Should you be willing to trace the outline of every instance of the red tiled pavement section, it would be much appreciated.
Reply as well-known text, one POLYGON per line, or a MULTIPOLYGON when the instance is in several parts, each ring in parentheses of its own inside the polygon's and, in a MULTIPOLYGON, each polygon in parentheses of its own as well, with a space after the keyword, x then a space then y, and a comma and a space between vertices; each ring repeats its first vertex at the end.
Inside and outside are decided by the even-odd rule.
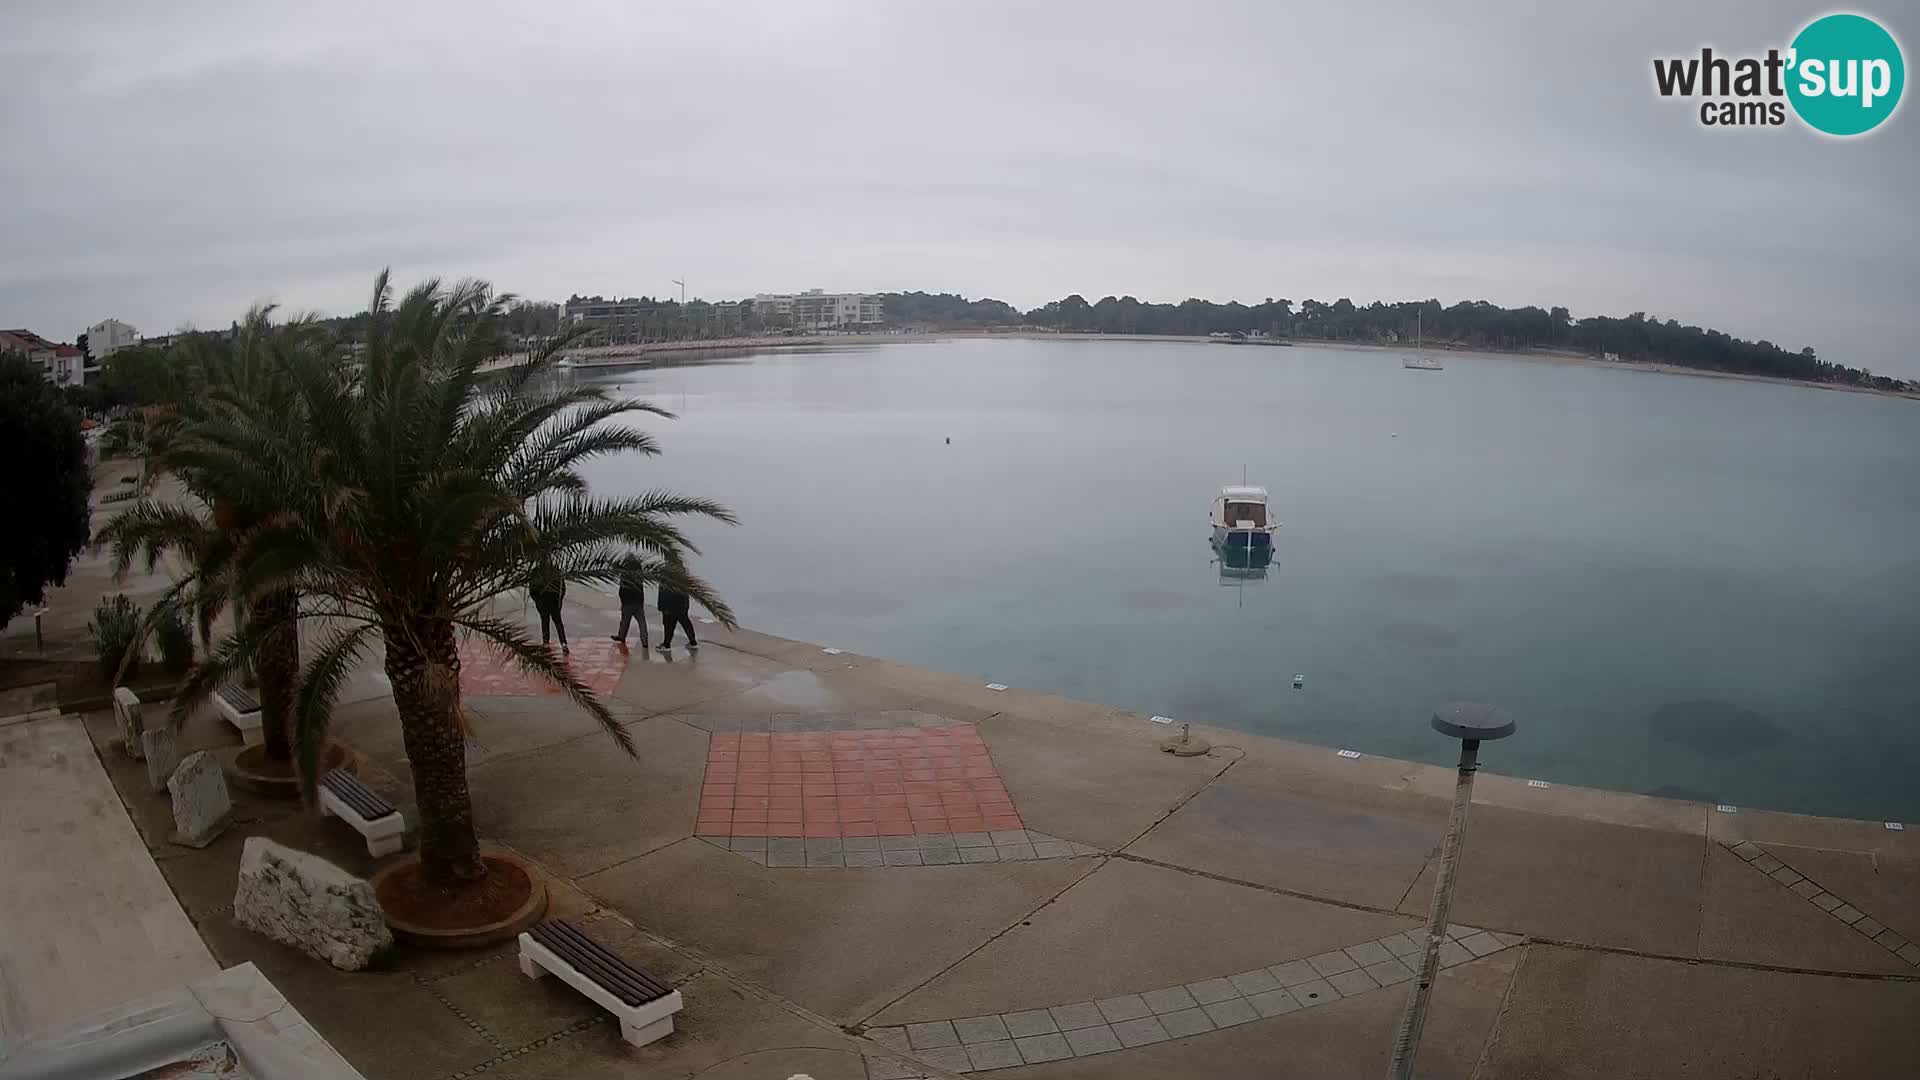
POLYGON ((853 837, 1021 830, 1023 825, 977 731, 969 725, 863 731, 775 733, 721 733, 712 736, 695 832, 709 837, 853 837))
MULTIPOLYGON (((497 647, 483 640, 469 639, 461 643, 459 650, 461 666, 460 679, 463 695, 485 697, 557 695, 564 692, 547 680, 524 673, 497 647)), ((616 687, 630 660, 629 654, 609 639, 579 641, 572 645, 571 655, 560 658, 596 695, 610 695, 616 687)))

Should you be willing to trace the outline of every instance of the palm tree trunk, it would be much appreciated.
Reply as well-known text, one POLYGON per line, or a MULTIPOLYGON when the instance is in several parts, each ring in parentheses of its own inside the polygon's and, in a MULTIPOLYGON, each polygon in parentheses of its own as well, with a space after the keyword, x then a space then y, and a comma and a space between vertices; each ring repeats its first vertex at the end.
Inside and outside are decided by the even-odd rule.
POLYGON ((299 657, 297 631, 295 624, 298 608, 298 594, 291 590, 278 590, 261 596, 255 605, 252 614, 265 629, 256 657, 256 670, 262 715, 262 731, 265 755, 270 762, 289 762, 292 757, 292 721, 299 676, 299 657))
POLYGON ((420 818, 420 856, 424 877, 437 885, 452 887, 480 880, 486 874, 479 853, 465 768, 465 740, 459 717, 459 658, 451 624, 423 620, 385 626, 385 668, 398 710, 420 818))

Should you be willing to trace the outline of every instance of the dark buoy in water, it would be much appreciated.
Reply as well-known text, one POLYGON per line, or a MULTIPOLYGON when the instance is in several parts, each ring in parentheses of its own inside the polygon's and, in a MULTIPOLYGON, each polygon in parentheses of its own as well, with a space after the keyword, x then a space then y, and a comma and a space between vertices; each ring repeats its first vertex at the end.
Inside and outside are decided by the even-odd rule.
POLYGON ((951 437, 947 437, 945 440, 946 444, 951 445, 951 437))

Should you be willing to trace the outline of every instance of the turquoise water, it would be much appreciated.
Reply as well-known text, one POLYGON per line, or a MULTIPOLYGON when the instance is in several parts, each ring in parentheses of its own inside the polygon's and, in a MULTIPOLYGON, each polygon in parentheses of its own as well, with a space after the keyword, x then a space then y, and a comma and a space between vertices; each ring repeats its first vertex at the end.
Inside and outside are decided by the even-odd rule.
POLYGON ((1519 719, 1518 736, 1487 748, 1487 767, 1507 774, 1746 805, 1876 819, 1920 820, 1920 544, 1920 402, 1780 386, 1452 354, 1443 373, 1405 371, 1394 352, 1113 341, 966 340, 790 354, 602 372, 599 376, 681 414, 657 425, 665 456, 596 464, 591 479, 606 492, 667 486, 720 498, 741 516, 740 528, 697 526, 702 568, 752 628, 1004 683, 1185 719, 1397 757, 1448 763, 1457 749, 1426 726, 1435 705, 1460 698, 1497 702, 1519 719), (1265 578, 1238 577, 1214 563, 1206 515, 1217 487, 1242 480, 1268 486, 1281 527, 1265 578))

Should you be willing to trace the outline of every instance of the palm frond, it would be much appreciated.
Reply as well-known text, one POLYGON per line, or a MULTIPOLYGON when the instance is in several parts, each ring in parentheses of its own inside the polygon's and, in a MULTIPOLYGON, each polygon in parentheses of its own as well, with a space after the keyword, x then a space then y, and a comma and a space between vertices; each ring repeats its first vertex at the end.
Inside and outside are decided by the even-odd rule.
POLYGON ((561 688, 569 698, 600 723, 618 746, 631 757, 638 757, 630 735, 596 695, 546 646, 534 643, 523 627, 518 624, 475 614, 455 619, 455 624, 480 636, 501 649, 523 672, 541 677, 561 688))

